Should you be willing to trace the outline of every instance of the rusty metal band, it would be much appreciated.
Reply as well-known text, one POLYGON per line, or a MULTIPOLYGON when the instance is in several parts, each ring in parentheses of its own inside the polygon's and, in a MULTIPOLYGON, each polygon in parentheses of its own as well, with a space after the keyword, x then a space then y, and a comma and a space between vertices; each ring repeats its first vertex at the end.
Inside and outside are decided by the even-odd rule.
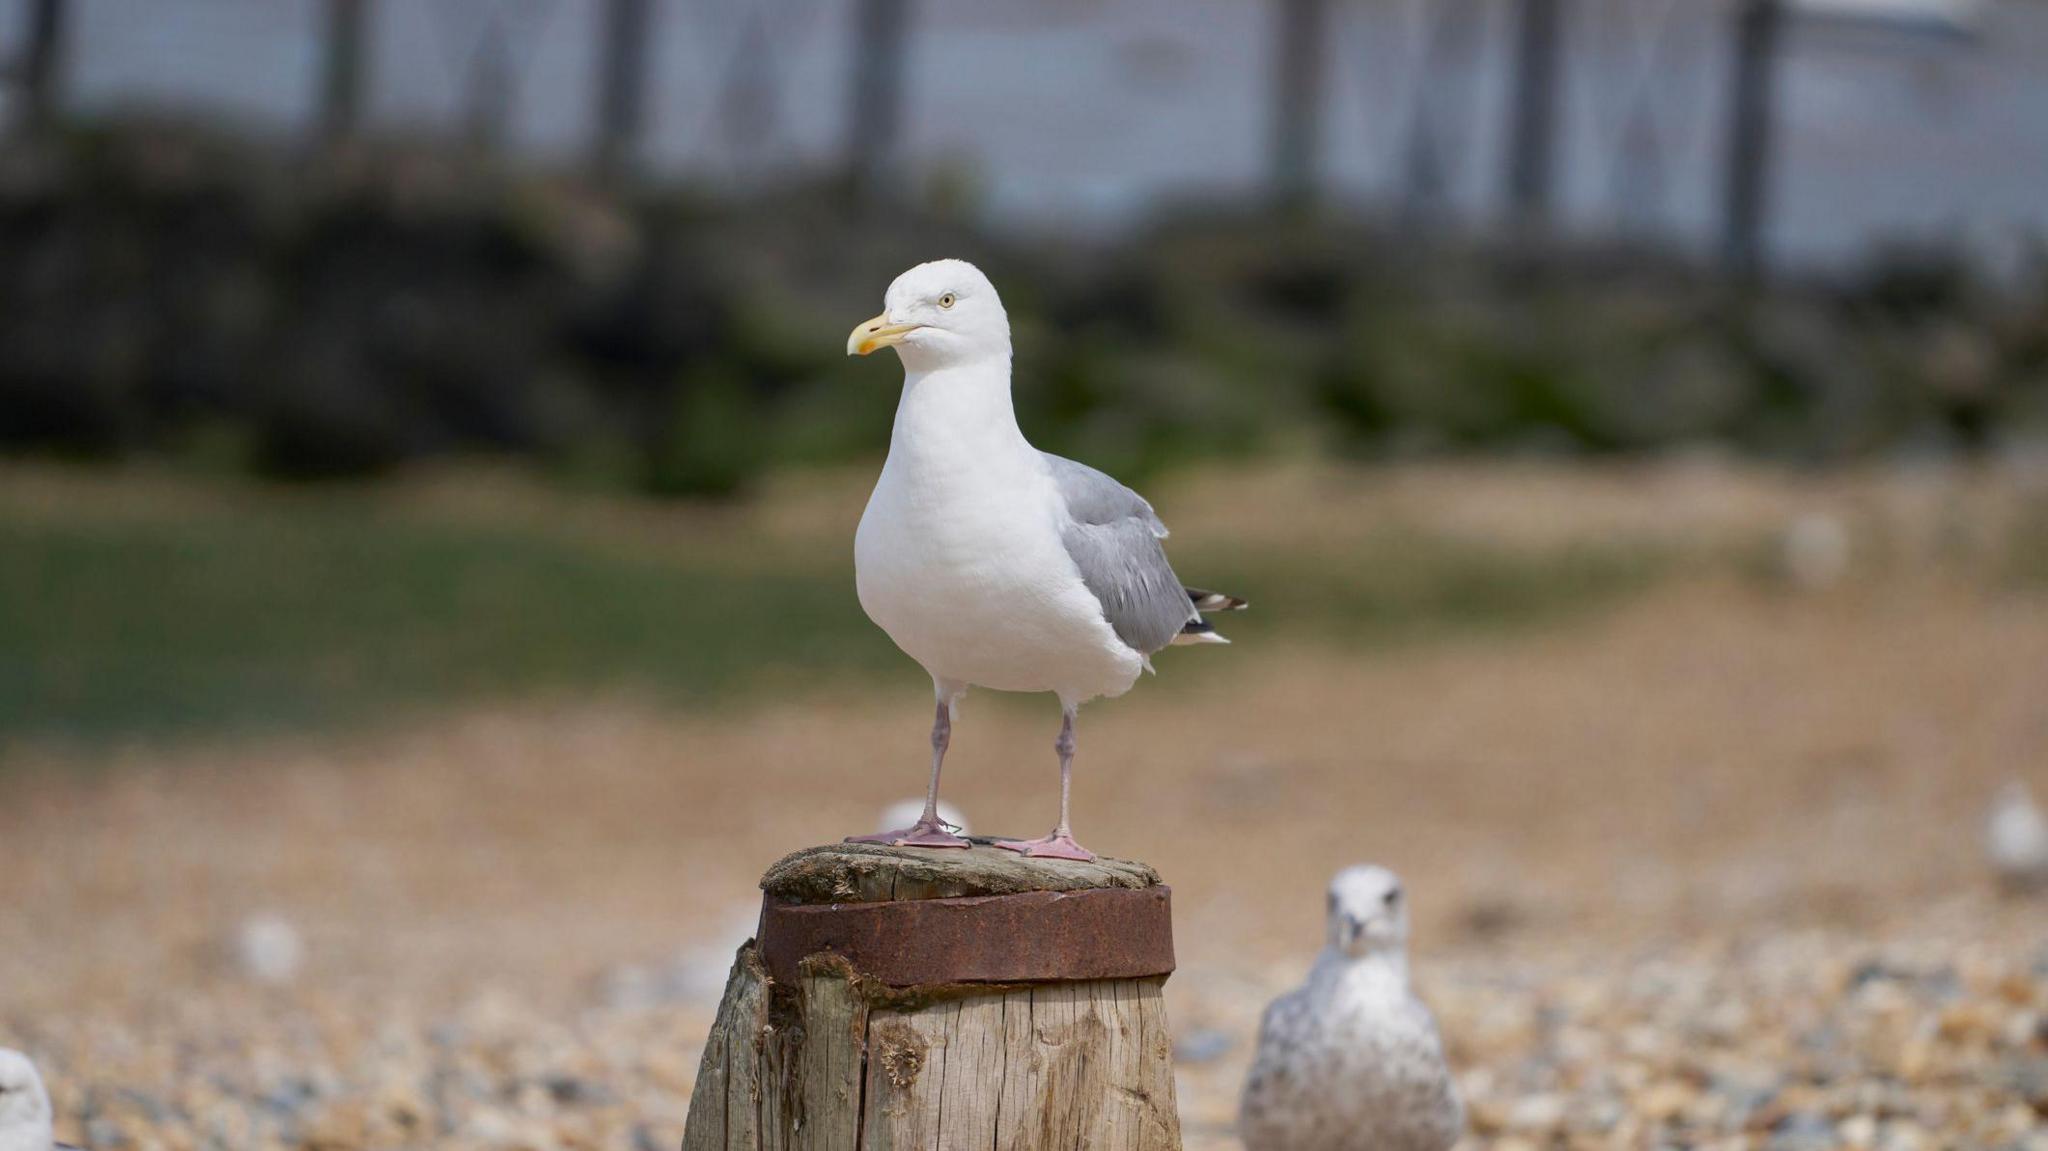
POLYGON ((803 958, 828 953, 844 958, 856 972, 895 988, 938 984, 1079 981, 1164 976, 1174 970, 1169 887, 1159 885, 1141 889, 1114 888, 893 902, 801 905, 764 901, 759 948, 770 975, 778 982, 793 983, 803 958))

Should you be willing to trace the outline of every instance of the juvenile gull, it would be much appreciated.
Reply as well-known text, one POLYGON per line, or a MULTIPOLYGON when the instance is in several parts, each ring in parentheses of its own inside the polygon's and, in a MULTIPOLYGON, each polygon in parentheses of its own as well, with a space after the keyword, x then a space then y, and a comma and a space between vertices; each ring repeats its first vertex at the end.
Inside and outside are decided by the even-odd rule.
POLYGON ((1141 496, 1095 468, 1034 449, 1017 424, 1010 396, 1010 322, 991 282, 970 263, 943 259, 914 267, 891 283, 882 313, 856 327, 847 341, 849 355, 895 347, 906 370, 887 459, 861 520, 855 542, 857 590, 865 612, 932 676, 936 698, 930 773, 925 810, 912 826, 854 840, 926 847, 968 847, 968 841, 948 830, 937 809, 938 781, 957 704, 970 686, 1058 695, 1064 718, 1055 746, 1061 773, 1060 817, 1051 835, 999 844, 1028 855, 1085 860, 1095 858, 1070 834, 1069 801, 1075 713, 1086 700, 1127 692, 1158 650, 1174 643, 1225 643, 1201 613, 1245 606, 1236 598, 1183 587, 1166 561, 1163 524, 1141 496))
POLYGON ((1327 943, 1303 985, 1273 1001, 1262 1018, 1257 1054, 1243 1093, 1239 1126, 1246 1151, 1441 1151, 1458 1141, 1464 1126, 1463 1108, 1446 1064, 1434 1017, 1410 989, 1407 964, 1408 910, 1400 878, 1385 868, 1360 864, 1337 873, 1328 888, 1327 943))
POLYGON ((0 1151, 50 1151, 54 1148, 76 1151, 67 1144, 56 1143, 53 1132, 53 1112, 49 1098, 36 1068, 26 1055, 12 1049, 0 1048, 0 1151))

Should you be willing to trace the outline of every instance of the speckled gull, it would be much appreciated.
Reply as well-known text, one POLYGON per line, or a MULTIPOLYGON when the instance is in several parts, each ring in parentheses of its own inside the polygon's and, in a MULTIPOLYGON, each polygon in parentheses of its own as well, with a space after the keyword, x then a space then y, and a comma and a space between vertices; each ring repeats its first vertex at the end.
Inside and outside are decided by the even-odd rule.
POLYGON ((1328 890, 1327 943, 1303 985, 1275 1000, 1264 1012, 1256 1055, 1242 1096, 1239 1129, 1246 1151, 1443 1151, 1457 1142, 1464 1128, 1463 1107, 1446 1063, 1434 1017, 1410 988, 1406 950, 1408 931, 1407 899, 1398 876, 1384 868, 1362 864, 1337 873, 1328 890))
POLYGON ((936 698, 927 802, 912 826, 854 840, 926 847, 967 847, 938 815, 938 781, 957 703, 970 686, 1058 695, 1063 725, 1055 744, 1061 775, 1060 817, 1051 835, 997 844, 1033 856, 1092 860, 1070 833, 1069 802, 1075 714, 1082 702, 1127 692, 1158 650, 1174 643, 1223 643, 1201 613, 1245 606, 1236 598, 1183 587, 1169 565, 1161 543, 1168 531, 1144 498, 1095 468, 1034 449, 1017 424, 1011 397, 1009 320, 993 285, 973 264, 943 259, 914 267, 890 284, 883 313, 855 328, 848 340, 849 355, 895 347, 906 370, 887 459, 861 520, 855 542, 857 590, 865 613, 932 676, 936 698))
POLYGON ((12 1049, 0 1048, 0 1151, 78 1151, 69 1145, 56 1143, 53 1134, 53 1113, 50 1100, 35 1066, 26 1055, 12 1049))

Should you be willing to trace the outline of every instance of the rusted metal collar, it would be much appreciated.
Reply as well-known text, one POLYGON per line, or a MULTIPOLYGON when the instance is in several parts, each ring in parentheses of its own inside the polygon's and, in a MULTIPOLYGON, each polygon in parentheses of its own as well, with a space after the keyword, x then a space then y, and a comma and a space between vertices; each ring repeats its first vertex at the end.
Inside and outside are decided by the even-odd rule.
POLYGON ((892 902, 801 905, 764 900, 759 949, 772 978, 786 984, 794 982, 804 957, 827 953, 842 957, 860 974, 895 988, 957 983, 1022 983, 1136 978, 1169 974, 1174 968, 1169 887, 1158 885, 1140 889, 1113 888, 892 902))

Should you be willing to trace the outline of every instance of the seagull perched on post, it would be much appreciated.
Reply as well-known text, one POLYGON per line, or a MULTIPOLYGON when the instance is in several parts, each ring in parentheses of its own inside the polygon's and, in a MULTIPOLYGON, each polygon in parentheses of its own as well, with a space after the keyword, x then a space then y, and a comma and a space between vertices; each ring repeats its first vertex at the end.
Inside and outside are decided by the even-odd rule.
POLYGON ((957 703, 970 686, 1058 695, 1064 716, 1055 747, 1061 772, 1060 820, 1051 835, 997 844, 1030 856, 1093 860, 1070 834, 1069 796, 1076 710, 1084 701, 1127 692, 1158 650, 1174 643, 1224 643, 1201 613, 1244 607, 1244 600, 1182 586, 1169 565, 1160 542, 1168 532, 1145 498, 1098 470, 1033 448, 1017 424, 1011 396, 1011 344, 1008 318, 992 283, 969 262, 942 259, 905 271, 887 289, 884 312, 854 328, 846 344, 849 356, 894 347, 906 370, 887 458, 854 540, 857 588, 864 611, 932 676, 936 698, 929 786, 923 814, 911 827, 850 840, 927 847, 970 846, 940 819, 937 785, 957 703))
POLYGON ((1409 923, 1406 896, 1399 877, 1385 868, 1363 864, 1340 871, 1328 887, 1327 942, 1303 985, 1273 1001, 1262 1018, 1257 1054, 1243 1093, 1238 1128, 1247 1151, 1444 1151, 1458 1140, 1464 1128, 1463 1107, 1447 1066, 1434 1016, 1410 989, 1406 949, 1409 923))
POLYGON ((0 1048, 0 1151, 78 1151, 69 1145, 56 1143, 53 1132, 53 1110, 42 1081, 32 1061, 18 1050, 0 1048))

